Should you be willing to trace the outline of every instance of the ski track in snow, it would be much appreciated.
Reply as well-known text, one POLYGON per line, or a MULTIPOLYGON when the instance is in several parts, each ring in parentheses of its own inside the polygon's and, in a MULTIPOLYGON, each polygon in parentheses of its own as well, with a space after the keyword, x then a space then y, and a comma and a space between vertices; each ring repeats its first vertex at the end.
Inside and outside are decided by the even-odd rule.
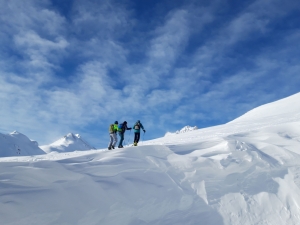
POLYGON ((300 113, 291 113, 287 114, 274 115, 249 121, 241 119, 222 125, 164 137, 153 140, 141 142, 139 147, 129 147, 109 151, 104 149, 61 153, 51 153, 44 155, 0 158, 0 216, 2 224, 123 224, 127 225, 160 224, 181 224, 241 225, 265 225, 300 224, 300 113))

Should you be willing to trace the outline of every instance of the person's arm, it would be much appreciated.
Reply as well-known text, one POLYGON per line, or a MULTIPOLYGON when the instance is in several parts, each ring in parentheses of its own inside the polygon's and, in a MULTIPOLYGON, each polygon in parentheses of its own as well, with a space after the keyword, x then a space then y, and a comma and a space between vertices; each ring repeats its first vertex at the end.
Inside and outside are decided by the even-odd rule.
POLYGON ((133 128, 128 128, 127 123, 126 125, 126 130, 131 130, 133 128))

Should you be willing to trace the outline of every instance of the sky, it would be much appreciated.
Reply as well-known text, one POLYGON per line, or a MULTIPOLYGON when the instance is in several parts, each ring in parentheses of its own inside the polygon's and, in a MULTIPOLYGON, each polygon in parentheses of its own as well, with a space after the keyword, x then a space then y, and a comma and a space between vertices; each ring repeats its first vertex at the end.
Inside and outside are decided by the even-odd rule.
MULTIPOLYGON (((111 0, 29 0, 25 1, 13 0, 0 0, 0 133, 7 133, 17 130, 43 145, 52 143, 69 132, 78 133, 89 143, 97 148, 105 148, 109 141, 108 126, 116 120, 128 122, 129 127, 140 119, 146 130, 146 134, 142 137, 142 141, 164 136, 165 132, 174 132, 187 125, 203 128, 226 123, 238 117, 257 106, 289 96, 300 91, 300 48, 300 2, 296 0, 285 1, 281 0, 233 1, 219 0, 205 1, 187 0, 183 1, 151 0, 138 1, 130 0, 117 1, 111 0)), ((131 142, 132 133, 125 133, 125 143, 131 142)))

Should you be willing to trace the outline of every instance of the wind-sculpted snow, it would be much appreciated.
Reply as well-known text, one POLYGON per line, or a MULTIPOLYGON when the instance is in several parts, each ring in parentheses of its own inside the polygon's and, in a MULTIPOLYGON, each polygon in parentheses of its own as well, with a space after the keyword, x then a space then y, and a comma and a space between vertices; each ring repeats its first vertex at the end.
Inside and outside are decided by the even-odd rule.
POLYGON ((197 224, 216 225, 299 225, 300 216, 300 116, 290 113, 288 117, 280 113, 267 118, 248 121, 243 119, 223 125, 202 129, 142 142, 136 147, 127 147, 110 151, 106 150, 97 150, 56 153, 52 152, 46 155, 19 157, 0 157, 0 216, 2 224, 102 224, 143 225, 147 224, 162 225, 193 225, 197 224))
POLYGON ((176 155, 168 147, 156 146, 143 146, 139 147, 129 147, 123 150, 111 151, 91 151, 87 153, 53 154, 38 157, 2 158, 1 170, 7 168, 7 172, 0 176, 1 187, 6 187, 0 190, 2 198, 1 205, 9 210, 1 216, 3 223, 14 221, 18 224, 27 224, 33 217, 36 224, 61 224, 65 221, 70 224, 192 224, 200 217, 209 224, 217 224, 222 223, 221 215, 207 204, 203 199, 198 196, 188 182, 183 180, 185 176, 184 171, 172 166, 173 162, 172 155, 176 155), (17 210, 18 214, 12 213, 12 209, 17 210))
POLYGON ((299 220, 300 189, 300 123, 289 123, 261 129, 228 135, 220 135, 196 142, 171 145, 160 143, 160 145, 150 145, 146 142, 141 146, 112 151, 96 150, 85 152, 59 153, 30 157, 1 158, 1 171, 7 171, 0 174, 1 192, 1 220, 8 224, 13 221, 17 224, 29 224, 33 217, 37 224, 97 224, 128 224, 132 225, 149 224, 198 224, 199 220, 204 224, 297 224, 299 220), (18 211, 17 216, 13 211, 18 211))

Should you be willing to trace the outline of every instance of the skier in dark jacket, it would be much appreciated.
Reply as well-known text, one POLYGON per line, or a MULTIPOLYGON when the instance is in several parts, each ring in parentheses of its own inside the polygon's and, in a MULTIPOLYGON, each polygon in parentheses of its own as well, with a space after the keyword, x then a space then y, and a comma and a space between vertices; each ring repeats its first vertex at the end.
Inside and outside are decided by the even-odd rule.
POLYGON ((134 131, 134 144, 132 145, 137 146, 138 143, 140 138, 140 130, 141 128, 144 132, 145 133, 146 131, 143 126, 141 122, 140 121, 139 119, 134 125, 133 127, 134 131))
POLYGON ((123 145, 122 145, 124 138, 124 134, 126 130, 130 130, 133 128, 128 128, 127 125, 127 121, 124 121, 123 123, 119 125, 118 130, 118 134, 119 132, 120 139, 119 143, 118 148, 123 148, 123 145))

